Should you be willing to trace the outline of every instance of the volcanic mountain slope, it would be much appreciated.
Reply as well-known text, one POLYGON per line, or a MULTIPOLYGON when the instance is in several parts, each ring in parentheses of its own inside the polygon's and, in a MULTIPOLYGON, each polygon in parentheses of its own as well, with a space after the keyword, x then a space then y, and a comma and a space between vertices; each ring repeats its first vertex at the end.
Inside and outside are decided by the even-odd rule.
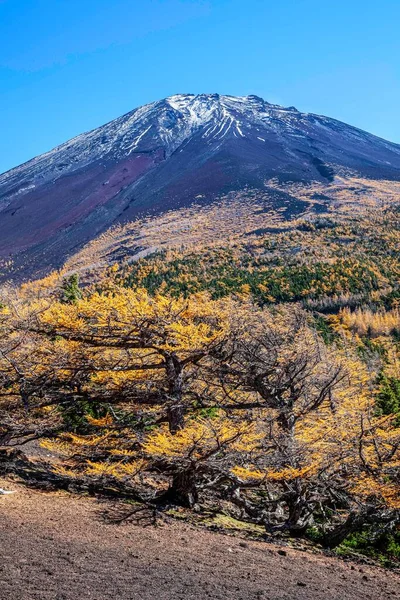
POLYGON ((256 96, 188 95, 175 96, 143 106, 97 129, 82 135, 0 176, 0 258, 3 262, 1 278, 21 278, 43 273, 64 263, 65 259, 113 225, 197 203, 206 204, 223 194, 248 190, 267 194, 275 210, 285 210, 287 216, 301 213, 307 205, 304 199, 296 199, 285 191, 285 185, 317 183, 322 189, 347 172, 373 180, 400 180, 400 146, 386 141, 330 118, 300 112, 293 107, 285 108, 271 104, 256 96), (279 185, 270 185, 271 180, 277 181, 279 185))

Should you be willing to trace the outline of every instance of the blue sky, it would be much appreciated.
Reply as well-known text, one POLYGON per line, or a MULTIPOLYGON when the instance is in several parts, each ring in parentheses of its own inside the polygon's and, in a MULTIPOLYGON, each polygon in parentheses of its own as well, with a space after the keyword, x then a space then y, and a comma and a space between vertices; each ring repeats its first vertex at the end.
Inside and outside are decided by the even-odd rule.
POLYGON ((400 0, 272 0, 0 0, 0 173, 82 132, 100 125, 142 104, 176 93, 202 93, 215 92, 241 95, 257 94, 270 101, 334 117, 396 142, 400 143, 400 120, 398 116, 400 104, 400 0))

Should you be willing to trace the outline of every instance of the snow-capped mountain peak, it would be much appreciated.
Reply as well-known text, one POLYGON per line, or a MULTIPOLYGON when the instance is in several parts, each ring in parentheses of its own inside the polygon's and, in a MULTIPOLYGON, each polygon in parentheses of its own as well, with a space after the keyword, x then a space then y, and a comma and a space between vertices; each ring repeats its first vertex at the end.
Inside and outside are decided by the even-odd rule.
POLYGON ((288 109, 268 103, 261 98, 253 95, 240 97, 215 94, 177 94, 160 101, 153 102, 136 109, 127 114, 96 129, 78 136, 42 155, 0 176, 0 185, 12 180, 34 176, 39 171, 46 170, 46 177, 56 177, 92 161, 112 154, 114 158, 122 158, 135 152, 146 151, 159 145, 163 146, 167 156, 173 153, 177 147, 200 129, 204 129, 204 137, 210 140, 228 136, 245 137, 249 125, 265 128, 268 124, 268 120, 274 119, 287 126, 293 118, 298 120, 302 114, 292 108, 288 109))
POLYGON ((11 256, 26 270, 26 266, 37 261, 44 265, 56 266, 62 264, 68 254, 113 224, 123 222, 138 216, 189 204, 199 197, 209 202, 223 193, 251 188, 264 191, 269 179, 274 178, 283 181, 320 182, 331 181, 342 168, 358 172, 363 177, 400 179, 400 147, 336 120, 272 104, 255 95, 237 96, 214 94, 177 94, 140 107, 98 128, 78 136, 42 155, 0 176, 0 259, 11 256))

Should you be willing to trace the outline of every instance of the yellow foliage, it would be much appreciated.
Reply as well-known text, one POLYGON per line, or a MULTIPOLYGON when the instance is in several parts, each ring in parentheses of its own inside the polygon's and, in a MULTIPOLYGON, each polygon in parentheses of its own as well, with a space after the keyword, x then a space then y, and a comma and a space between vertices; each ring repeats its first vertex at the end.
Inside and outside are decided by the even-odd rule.
POLYGON ((259 443, 264 435, 256 431, 256 424, 241 423, 237 424, 221 416, 214 419, 199 419, 191 421, 185 428, 173 435, 168 431, 167 427, 162 427, 148 435, 143 445, 144 452, 149 455, 169 456, 174 457, 188 456, 199 459, 211 451, 216 451, 228 446, 233 450, 251 452, 259 443))
POLYGON ((108 462, 110 463, 102 462, 95 462, 88 460, 85 472, 86 475, 101 476, 110 476, 118 478, 118 479, 127 477, 132 478, 139 474, 142 471, 146 464, 144 460, 139 460, 126 463, 121 461, 116 463, 108 462))
POLYGON ((91 425, 99 427, 105 427, 109 426, 113 423, 113 419, 111 415, 109 414, 101 418, 95 418, 88 414, 87 413, 86 418, 86 419, 90 425, 91 425))
POLYGON ((240 479, 245 481, 252 480, 261 480, 265 479, 265 473, 256 469, 252 468, 248 468, 236 465, 231 469, 232 473, 240 479))

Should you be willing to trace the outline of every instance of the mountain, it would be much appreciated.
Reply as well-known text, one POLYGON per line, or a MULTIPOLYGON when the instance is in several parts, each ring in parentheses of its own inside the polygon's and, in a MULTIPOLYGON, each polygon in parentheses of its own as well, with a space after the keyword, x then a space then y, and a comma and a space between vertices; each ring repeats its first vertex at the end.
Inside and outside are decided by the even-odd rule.
POLYGON ((193 202, 208 203, 223 194, 234 191, 269 189, 271 179, 280 183, 273 190, 276 206, 284 205, 286 211, 300 211, 302 206, 288 204, 282 185, 315 182, 330 184, 337 175, 350 172, 369 179, 400 180, 400 146, 330 118, 301 112, 293 107, 286 108, 269 103, 256 96, 237 97, 214 94, 183 94, 173 96, 141 107, 97 129, 79 136, 38 157, 0 176, 0 258, 3 262, 3 279, 9 276, 22 278, 58 267, 85 244, 113 225, 131 221, 138 216, 157 214, 170 209, 188 206, 193 202))

